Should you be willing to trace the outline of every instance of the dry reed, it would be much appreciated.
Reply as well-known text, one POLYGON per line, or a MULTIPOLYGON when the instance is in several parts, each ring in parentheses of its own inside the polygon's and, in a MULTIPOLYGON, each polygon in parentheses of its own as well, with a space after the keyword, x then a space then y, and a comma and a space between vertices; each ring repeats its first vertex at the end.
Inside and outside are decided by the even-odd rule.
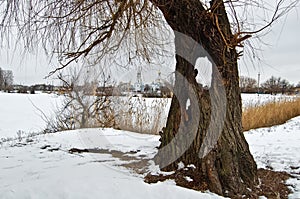
POLYGON ((284 123, 292 118, 300 115, 300 98, 295 98, 292 100, 286 100, 270 102, 262 105, 258 105, 251 107, 246 108, 243 110, 243 114, 242 118, 243 126, 244 131, 264 127, 270 127, 275 125, 279 125, 284 123))

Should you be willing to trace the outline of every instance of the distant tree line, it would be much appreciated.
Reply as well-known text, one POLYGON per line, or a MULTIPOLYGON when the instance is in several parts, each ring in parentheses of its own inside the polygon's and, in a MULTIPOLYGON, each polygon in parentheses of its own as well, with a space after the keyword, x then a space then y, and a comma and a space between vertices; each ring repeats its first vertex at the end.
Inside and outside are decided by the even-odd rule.
POLYGON ((272 76, 260 85, 258 85, 258 83, 256 79, 249 77, 244 76, 240 76, 240 88, 242 93, 255 93, 276 94, 280 94, 278 93, 285 94, 291 94, 298 93, 300 88, 300 82, 296 85, 291 84, 285 79, 280 78, 282 77, 276 77, 272 76))
POLYGON ((2 70, 2 68, 0 68, 0 90, 10 91, 12 89, 13 81, 14 75, 13 77, 13 72, 10 70, 2 70))

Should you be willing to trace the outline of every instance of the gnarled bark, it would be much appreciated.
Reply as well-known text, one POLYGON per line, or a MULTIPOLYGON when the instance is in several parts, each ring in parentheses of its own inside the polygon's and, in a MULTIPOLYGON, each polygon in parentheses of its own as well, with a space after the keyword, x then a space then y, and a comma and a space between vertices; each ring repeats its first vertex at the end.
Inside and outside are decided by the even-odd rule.
POLYGON ((191 45, 175 33, 176 58, 177 62, 176 67, 175 94, 173 98, 166 127, 161 135, 161 144, 154 160, 165 170, 176 170, 179 162, 183 162, 185 165, 192 164, 196 165, 196 170, 207 184, 210 190, 221 195, 235 196, 239 197, 243 194, 247 194, 247 188, 252 188, 258 183, 257 176, 257 166, 250 152, 249 147, 242 132, 241 117, 242 113, 237 61, 238 57, 234 36, 231 31, 224 4, 222 0, 211 0, 211 10, 206 10, 200 2, 196 0, 183 1, 179 0, 168 1, 153 0, 152 2, 161 10, 166 20, 174 31, 177 31, 186 35, 203 46, 207 54, 191 45), (198 84, 195 79, 194 65, 198 57, 207 57, 213 64, 212 84, 209 90, 203 90, 198 84), (193 139, 191 143, 187 143, 183 135, 175 136, 184 133, 193 139), (216 138, 216 144, 212 147, 204 147, 216 138), (191 105, 187 110, 185 104, 189 98, 191 105), (178 52, 185 52, 187 57, 178 56, 178 52), (177 160, 169 164, 166 160, 173 158, 177 160), (224 92, 225 99, 222 98, 222 87, 224 92), (222 128, 219 136, 218 132, 220 127, 222 128), (224 114, 224 121, 222 121, 222 114, 224 114), (193 123, 197 122, 196 129, 193 123), (226 105, 220 104, 225 102, 226 105))

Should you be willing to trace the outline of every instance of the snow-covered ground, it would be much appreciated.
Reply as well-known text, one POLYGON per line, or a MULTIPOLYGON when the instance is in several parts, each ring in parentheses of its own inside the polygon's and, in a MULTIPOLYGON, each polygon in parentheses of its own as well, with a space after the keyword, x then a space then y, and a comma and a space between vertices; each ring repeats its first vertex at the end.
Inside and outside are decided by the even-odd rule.
POLYGON ((26 134, 40 131, 44 129, 47 123, 42 119, 44 118, 43 113, 50 117, 53 113, 53 109, 54 111, 60 103, 60 99, 57 95, 44 93, 32 95, 26 94, 18 94, 4 93, 0 92, 0 139, 8 137, 14 137, 18 136, 16 132, 21 132, 26 134))
POLYGON ((263 128, 249 131, 244 133, 247 141, 248 141, 252 155, 253 155, 259 168, 266 168, 273 169, 277 171, 285 171, 291 174, 296 177, 292 179, 288 180, 287 184, 292 184, 291 188, 295 193, 291 194, 290 197, 291 198, 299 199, 300 197, 300 136, 300 116, 292 119, 286 123, 282 125, 275 126, 268 128, 263 128))
MULTIPOLYGON (((172 181, 150 184, 144 183, 143 176, 124 166, 129 161, 130 163, 153 157, 159 144, 159 137, 155 135, 149 135, 111 129, 83 129, 52 134, 45 134, 27 138, 25 132, 23 138, 11 140, 0 144, 0 198, 98 198, 189 198, 223 198, 210 193, 203 193, 179 187, 172 181), (72 148, 96 148, 102 148, 94 153, 69 153, 68 150, 72 148), (115 154, 106 150, 114 150, 120 152, 115 154), (121 158, 128 156, 132 158, 126 159, 121 158)), ((296 174, 300 172, 300 117, 296 117, 283 125, 249 131, 245 133, 251 151, 259 167, 266 167, 291 173, 299 177, 288 181, 294 192, 289 198, 300 198, 300 176, 296 174)), ((45 94, 31 95, 5 94, 0 92, 0 140, 7 137, 16 137, 18 129, 28 132, 39 131, 45 124, 35 106, 40 107, 47 115, 60 99, 52 95, 45 94), (36 105, 32 105, 31 100, 36 105)), ((148 171, 157 172, 158 168, 150 161, 150 165, 146 167, 148 171)), ((248 100, 254 102, 258 96, 254 94, 252 99, 247 95, 248 100)), ((270 97, 260 97, 261 101, 270 97)), ((243 104, 246 99, 243 94, 243 104)))
MULTIPOLYGON (((173 181, 169 181, 155 184, 151 184, 144 183, 142 177, 123 167, 117 166, 124 162, 108 154, 103 153, 87 154, 71 154, 66 151, 73 147, 84 148, 90 148, 97 146, 103 149, 119 150, 124 152, 135 151, 139 151, 135 155, 136 157, 145 156, 149 157, 153 156, 156 150, 155 148, 158 144, 158 137, 153 135, 146 135, 108 129, 84 129, 48 135, 43 135, 35 137, 30 144, 23 146, 10 142, 16 146, 3 146, 0 150, 0 198, 68 198, 72 199, 77 198, 112 198, 130 198, 134 199, 147 198, 204 198, 222 198, 210 193, 202 193, 175 186, 173 181)), ((157 167, 152 166, 154 170, 157 167)))
MULTIPOLYGON (((18 137, 20 132, 25 135, 30 133, 39 132, 46 127, 45 117, 51 118, 54 114, 55 110, 58 110, 64 98, 54 94, 46 94, 44 93, 32 95, 28 94, 17 94, 1 93, 0 91, 0 142, 1 138, 18 137)), ((123 117, 122 119, 117 122, 122 129, 130 130, 135 128, 142 132, 147 132, 158 133, 165 124, 171 102, 171 99, 147 98, 140 99, 134 98, 127 99, 122 97, 112 101, 117 105, 116 110, 122 109, 117 115, 123 117), (138 107, 140 109, 133 108, 132 106, 138 107), (135 118, 141 118, 138 120, 135 118), (136 125, 140 125, 137 128, 136 125)), ((289 99, 293 98, 293 96, 273 95, 242 94, 242 99, 243 107, 254 106, 268 102, 289 99)))
POLYGON ((265 94, 259 94, 259 95, 255 93, 251 94, 242 93, 242 103, 244 108, 249 107, 257 106, 262 105, 269 102, 275 102, 292 100, 300 96, 295 95, 285 95, 279 94, 275 95, 265 94))

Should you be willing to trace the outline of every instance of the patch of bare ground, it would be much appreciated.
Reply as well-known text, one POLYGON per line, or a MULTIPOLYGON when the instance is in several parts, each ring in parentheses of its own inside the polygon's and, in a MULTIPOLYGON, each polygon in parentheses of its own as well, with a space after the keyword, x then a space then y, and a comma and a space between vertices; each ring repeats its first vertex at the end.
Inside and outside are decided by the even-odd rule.
POLYGON ((287 184, 285 183, 287 179, 293 177, 289 174, 285 172, 281 172, 263 169, 259 169, 258 171, 258 175, 261 183, 258 192, 259 195, 263 195, 271 199, 287 199, 289 194, 291 193, 290 189, 289 189, 287 184))
MULTIPOLYGON (((258 169, 258 176, 260 180, 260 185, 252 190, 248 190, 242 195, 230 194, 226 197, 229 197, 235 199, 247 198, 252 199, 256 199, 260 196, 264 196, 270 199, 287 199, 291 191, 285 183, 287 179, 291 177, 288 173, 284 172, 279 172, 263 169, 258 169)), ((176 184, 183 187, 200 191, 207 191, 208 189, 207 183, 208 183, 207 179, 193 171, 192 169, 181 169, 170 175, 161 175, 163 174, 157 175, 147 174, 145 177, 145 182, 150 183, 155 183, 159 181, 164 181, 170 179, 175 180, 176 184)))
POLYGON ((149 163, 149 159, 142 159, 134 161, 128 163, 122 164, 120 165, 131 170, 138 174, 144 175, 143 174, 147 173, 149 165, 150 165, 149 163))
MULTIPOLYGON (((114 157, 126 162, 119 165, 122 166, 133 171, 138 174, 145 175, 144 180, 145 182, 150 184, 171 179, 175 181, 176 185, 187 188, 199 191, 208 191, 208 181, 205 177, 195 170, 195 168, 191 167, 180 169, 171 174, 165 175, 162 174, 156 175, 150 173, 146 174, 148 172, 149 162, 150 159, 145 158, 143 155, 139 156, 138 155, 132 156, 140 151, 121 152, 121 151, 102 149, 81 149, 73 148, 68 151, 71 153, 99 153, 110 154, 114 157)), ((234 199, 242 199, 240 198, 256 199, 260 196, 264 196, 270 199, 287 199, 291 192, 286 183, 285 184, 286 180, 292 177, 291 175, 285 172, 281 172, 264 169, 258 169, 258 175, 260 184, 251 190, 245 190, 244 195, 230 194, 227 197, 234 199)))
POLYGON ((101 149, 83 149, 73 148, 68 151, 71 153, 97 153, 108 154, 112 155, 112 157, 120 159, 121 161, 125 161, 127 163, 123 163, 119 165, 131 170, 138 174, 145 174, 147 171, 148 166, 149 168, 149 159, 145 158, 145 156, 144 155, 132 156, 135 154, 139 152, 140 151, 135 151, 123 152, 115 150, 101 149))
POLYGON ((180 169, 169 175, 165 175, 161 174, 157 175, 153 175, 149 173, 145 176, 144 181, 147 183, 156 183, 160 181, 164 181, 170 179, 175 180, 176 184, 176 185, 192 189, 199 191, 204 191, 208 190, 207 178, 206 180, 204 176, 203 176, 197 172, 192 171, 195 169, 191 168, 187 168, 183 169, 180 169))

